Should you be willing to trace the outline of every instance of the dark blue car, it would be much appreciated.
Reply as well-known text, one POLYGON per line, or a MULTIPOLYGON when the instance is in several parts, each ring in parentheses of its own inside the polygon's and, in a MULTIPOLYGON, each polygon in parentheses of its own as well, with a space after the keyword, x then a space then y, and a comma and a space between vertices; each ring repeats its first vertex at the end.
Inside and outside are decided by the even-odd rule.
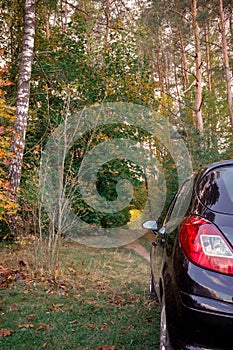
POLYGON ((160 349, 200 349, 233 350, 233 344, 233 160, 216 163, 204 168, 184 183, 179 190, 170 205, 161 225, 154 220, 148 220, 143 223, 143 228, 152 230, 155 234, 155 241, 152 245, 151 254, 151 297, 156 294, 161 304, 160 349))

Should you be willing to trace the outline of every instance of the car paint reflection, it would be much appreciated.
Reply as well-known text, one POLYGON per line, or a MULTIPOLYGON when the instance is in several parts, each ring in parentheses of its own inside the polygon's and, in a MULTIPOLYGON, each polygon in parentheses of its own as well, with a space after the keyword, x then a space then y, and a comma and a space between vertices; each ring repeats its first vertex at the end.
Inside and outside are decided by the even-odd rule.
POLYGON ((197 267, 191 263, 189 263, 188 268, 188 273, 191 279, 199 282, 195 286, 195 294, 200 295, 204 295, 214 299, 222 300, 223 301, 233 303, 232 298, 233 300, 233 288, 228 288, 226 293, 226 278, 229 278, 229 283, 232 279, 231 276, 221 275, 222 274, 217 274, 208 270, 201 269, 197 267), (212 284, 212 291, 210 288, 210 281, 212 284))

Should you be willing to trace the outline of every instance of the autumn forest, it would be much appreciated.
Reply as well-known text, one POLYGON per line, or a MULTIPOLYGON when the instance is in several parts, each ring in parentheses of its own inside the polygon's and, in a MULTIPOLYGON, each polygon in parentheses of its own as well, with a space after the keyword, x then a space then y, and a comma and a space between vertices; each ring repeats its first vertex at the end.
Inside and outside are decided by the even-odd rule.
MULTIPOLYGON (((93 106, 118 102, 148 107, 173 125, 187 147, 194 170, 204 164, 232 157, 233 106, 232 102, 233 40, 233 10, 232 1, 218 0, 155 1, 139 0, 132 1, 118 0, 19 0, 0 0, 1 15, 0 122, 0 153, 1 157, 0 176, 0 238, 5 239, 22 231, 28 234, 51 232, 51 222, 43 208, 40 193, 39 175, 41 159, 46 144, 57 127, 75 113, 93 106)), ((102 165, 99 171, 97 187, 100 195, 110 201, 115 199, 117 178, 130 179, 136 188, 134 198, 129 205, 116 214, 95 213, 77 187, 72 193, 75 197, 72 203, 73 210, 95 227, 118 227, 125 223, 143 207, 147 193, 143 170, 133 163, 119 158, 102 165)), ((114 123, 105 127, 91 128, 69 150, 64 167, 66 176, 62 181, 68 181, 65 191, 67 196, 71 188, 72 174, 78 171, 86 151, 96 145, 112 138, 135 138, 137 133, 142 145, 147 136, 143 130, 139 131, 121 123, 114 123)), ((167 182, 168 194, 172 194, 177 186, 174 182, 174 161, 166 148, 147 140, 147 147, 152 149, 162 165, 167 182)))

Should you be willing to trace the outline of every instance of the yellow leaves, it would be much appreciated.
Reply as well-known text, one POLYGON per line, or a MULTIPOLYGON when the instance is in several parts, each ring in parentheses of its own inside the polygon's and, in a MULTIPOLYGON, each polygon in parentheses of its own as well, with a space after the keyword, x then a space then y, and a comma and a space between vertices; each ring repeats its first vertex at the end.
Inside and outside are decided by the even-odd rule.
POLYGON ((13 121, 15 117, 15 107, 8 106, 6 103, 5 99, 3 97, 5 93, 5 91, 1 89, 0 90, 0 113, 1 117, 3 117, 8 120, 13 121))
MULTIPOLYGON (((2 220, 6 221, 6 217, 9 215, 12 215, 16 213, 18 208, 18 206, 14 201, 10 199, 11 188, 9 182, 5 179, 0 178, 0 220, 2 220)), ((0 173, 0 175, 0 176, 4 176, 0 173)))
POLYGON ((130 221, 133 221, 140 215, 141 211, 137 209, 132 209, 128 212, 130 212, 130 221))
POLYGON ((11 121, 12 120, 13 121, 15 117, 15 116, 12 115, 8 113, 3 112, 5 111, 0 110, 1 112, 1 117, 7 119, 11 121))
MULTIPOLYGON (((0 115, 1 119, 0 132, 1 137, 0 138, 0 220, 7 221, 7 216, 15 214, 17 210, 17 204, 11 199, 12 195, 11 188, 6 171, 7 167, 10 163, 13 156, 10 150, 10 146, 12 138, 13 130, 11 126, 14 120, 15 116, 15 108, 7 105, 4 98, 5 92, 2 88, 7 87, 14 85, 10 80, 3 78, 3 73, 7 70, 6 66, 0 69, 0 107, 0 115)), ((0 50, 0 56, 4 55, 4 51, 0 50)))
MULTIPOLYGON (((18 206, 14 201, 10 199, 11 187, 6 175, 3 168, 2 170, 0 167, 0 220, 5 220, 6 222, 6 216, 8 215, 12 215, 16 213, 18 206)), ((8 164, 7 159, 5 159, 1 162, 4 164, 8 164)))
POLYGON ((15 207, 15 203, 11 201, 10 200, 7 204, 7 209, 12 211, 15 207))
POLYGON ((40 145, 36 145, 34 148, 34 149, 33 153, 36 154, 38 154, 40 150, 40 145))
POLYGON ((55 271, 55 275, 58 276, 61 274, 61 270, 60 269, 56 269, 55 271))

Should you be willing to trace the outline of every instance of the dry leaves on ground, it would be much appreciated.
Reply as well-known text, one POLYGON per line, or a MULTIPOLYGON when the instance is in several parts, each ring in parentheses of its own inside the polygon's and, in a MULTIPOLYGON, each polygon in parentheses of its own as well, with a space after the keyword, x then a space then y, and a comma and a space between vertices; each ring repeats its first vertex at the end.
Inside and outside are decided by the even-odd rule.
POLYGON ((6 337, 11 335, 13 332, 13 330, 6 329, 2 328, 0 328, 0 339, 2 337, 6 337))

